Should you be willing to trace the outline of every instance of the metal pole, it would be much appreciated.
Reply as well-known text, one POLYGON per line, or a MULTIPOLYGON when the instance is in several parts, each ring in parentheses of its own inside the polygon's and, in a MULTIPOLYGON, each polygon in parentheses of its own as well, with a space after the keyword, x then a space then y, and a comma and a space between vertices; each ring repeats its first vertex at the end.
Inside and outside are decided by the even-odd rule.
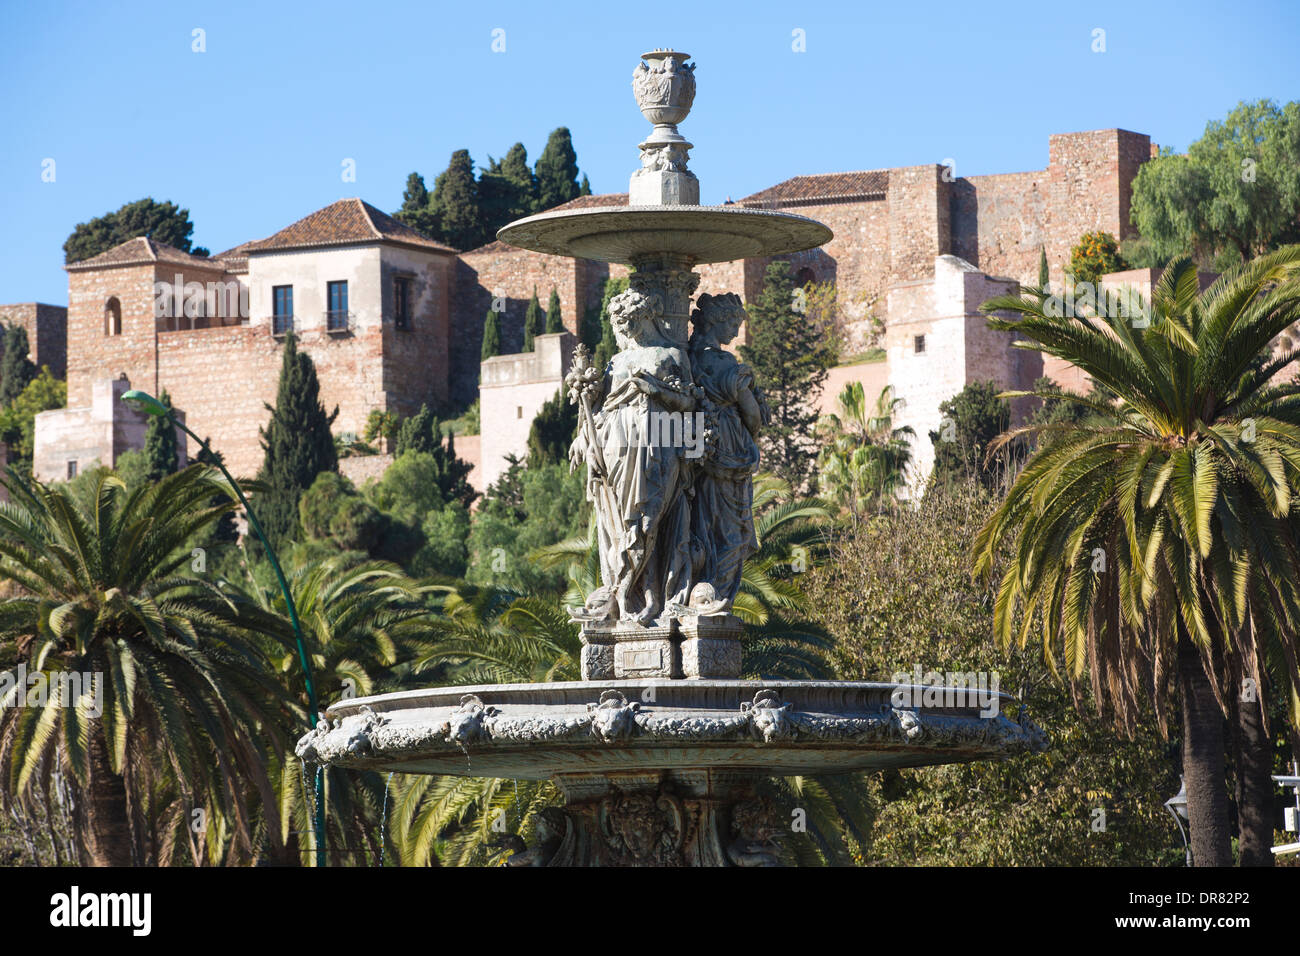
MULTIPOLYGON (((309 701, 309 728, 314 729, 318 722, 318 704, 315 687, 295 604, 277 556, 266 537, 252 509, 238 484, 206 442, 176 418, 167 408, 164 416, 209 453, 231 486, 245 510, 249 523, 266 552, 285 600, 296 643, 309 701)), ((315 777, 315 807, 314 822, 316 867, 326 867, 325 845, 324 767, 317 765, 315 777)))

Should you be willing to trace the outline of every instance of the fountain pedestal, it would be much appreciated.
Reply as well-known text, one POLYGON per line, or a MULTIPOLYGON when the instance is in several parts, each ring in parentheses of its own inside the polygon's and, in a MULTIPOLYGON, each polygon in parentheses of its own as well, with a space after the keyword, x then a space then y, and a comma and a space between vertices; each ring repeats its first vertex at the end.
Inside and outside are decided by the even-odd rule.
POLYGON ((554 780, 565 797, 564 818, 552 816, 550 823, 558 839, 552 839, 553 854, 547 857, 544 850, 525 860, 529 865, 674 867, 687 866, 776 866, 779 840, 789 828, 776 804, 758 792, 761 775, 715 769, 559 775, 554 780))
POLYGON ((581 673, 584 680, 642 679, 647 678, 681 679, 738 678, 742 671, 741 638, 744 624, 731 614, 690 616, 651 626, 621 623, 586 624, 581 631, 581 673))

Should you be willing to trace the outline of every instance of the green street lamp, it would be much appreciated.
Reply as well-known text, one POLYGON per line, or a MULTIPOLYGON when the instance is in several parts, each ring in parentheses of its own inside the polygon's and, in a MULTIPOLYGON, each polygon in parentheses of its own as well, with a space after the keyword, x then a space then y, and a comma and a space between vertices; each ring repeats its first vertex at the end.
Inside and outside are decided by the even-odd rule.
MULTIPOLYGON (((207 451, 229 483, 245 510, 249 524, 262 544, 273 568, 285 601, 294 634, 309 701, 309 727, 314 728, 318 721, 318 702, 310 665, 295 604, 277 556, 266 537, 252 509, 238 484, 206 442, 173 415, 171 409, 156 398, 140 390, 131 389, 123 393, 121 399, 123 403, 136 410, 157 417, 166 418, 207 451)), ((326 866, 324 842, 325 826, 324 789, 324 767, 317 766, 315 778, 315 810, 316 866, 326 866)))

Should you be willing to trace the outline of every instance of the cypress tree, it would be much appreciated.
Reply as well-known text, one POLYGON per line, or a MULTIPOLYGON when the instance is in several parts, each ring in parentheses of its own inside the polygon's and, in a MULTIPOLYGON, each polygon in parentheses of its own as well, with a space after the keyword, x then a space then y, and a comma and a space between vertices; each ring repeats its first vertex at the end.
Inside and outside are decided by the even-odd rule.
POLYGON ((533 352, 535 347, 534 342, 535 336, 544 332, 544 318, 535 286, 533 294, 526 311, 524 322, 524 333, 523 352, 533 352))
POLYGON ((577 430, 579 418, 577 406, 569 403, 563 388, 545 403, 531 424, 528 441, 527 467, 531 469, 549 465, 559 465, 567 462, 569 449, 577 430))
POLYGON ((397 434, 395 450, 395 456, 399 457, 408 452, 433 453, 436 442, 440 440, 440 424, 426 404, 422 404, 420 410, 414 415, 402 422, 397 434), (436 440, 435 435, 439 436, 436 440))
POLYGON ((531 210, 537 190, 536 178, 527 163, 527 152, 523 144, 518 142, 513 145, 499 165, 498 172, 513 184, 516 190, 517 200, 512 213, 515 217, 526 215, 531 210))
POLYGON ((594 349, 593 365, 597 368, 604 368, 618 350, 617 344, 609 317, 609 304, 612 298, 628 288, 628 281, 626 277, 606 279, 603 287, 602 300, 597 319, 599 330, 596 336, 597 344, 594 349))
POLYGON ((536 187, 534 176, 527 163, 527 152, 521 143, 515 143, 502 161, 489 158, 489 167, 479 175, 479 203, 482 216, 485 240, 490 240, 499 228, 514 220, 530 214, 535 203, 536 187))
POLYGON ((474 248, 482 242, 483 230, 477 183, 474 176, 472 161, 468 150, 457 150, 452 155, 448 168, 437 177, 431 201, 431 207, 436 215, 440 234, 437 238, 459 250, 474 248))
POLYGON ((467 509, 478 494, 469 484, 467 479, 474 466, 457 457, 454 444, 454 433, 449 429, 446 435, 445 444, 440 440, 435 443, 434 457, 438 465, 438 476, 439 488, 444 501, 460 501, 467 509))
POLYGON ((792 294, 795 284, 787 262, 777 260, 767 267, 763 289, 755 303, 748 308, 751 343, 740 347, 741 358, 754 369, 757 385, 763 390, 771 412, 771 421, 762 432, 760 443, 765 466, 787 480, 796 491, 804 487, 815 471, 816 444, 812 434, 819 415, 816 406, 834 352, 825 332, 795 308, 792 294))
POLYGON ((570 132, 566 127, 559 127, 551 133, 545 148, 537 161, 534 171, 537 183, 537 211, 542 211, 578 197, 580 188, 577 181, 578 169, 570 132))
POLYGON ((394 215, 398 220, 424 234, 431 237, 437 236, 439 232, 437 217, 431 205, 431 198, 422 176, 413 171, 408 177, 403 196, 403 205, 394 215))
POLYGON ((484 323, 481 350, 481 362, 501 354, 501 337, 498 313, 489 307, 484 323))
POLYGON ((320 388, 314 364, 309 356, 297 350, 295 336, 286 335, 276 405, 266 407, 272 418, 259 433, 265 456, 259 479, 267 488, 255 504, 257 516, 273 546, 278 546, 296 532, 298 527, 298 500, 321 472, 337 470, 337 459, 331 428, 339 409, 327 414, 320 400, 320 388))
POLYGON ((579 195, 584 196, 592 195, 590 184, 587 176, 584 172, 579 189, 579 195))
POLYGON ((37 375, 38 370, 29 358, 29 339, 25 328, 17 324, 5 324, 3 334, 3 357, 0 361, 0 407, 8 407, 37 375))
POLYGON ((1041 289, 1047 289, 1050 280, 1048 262, 1045 251, 1045 246, 1040 245, 1040 257, 1038 279, 1038 284, 1041 289))
MULTIPOLYGON (((211 544, 225 544, 238 542, 238 531, 234 514, 228 512, 213 526, 206 533, 207 541, 211 544)), ((224 457, 220 452, 211 449, 211 441, 209 437, 196 453, 196 460, 200 463, 215 468, 224 465, 224 457)), ((218 495, 210 499, 210 505, 214 507, 225 503, 228 499, 223 495, 218 495)))
POLYGON ((557 291, 552 288, 548 302, 546 314, 545 330, 546 334, 557 333, 565 331, 561 311, 561 304, 557 291))
MULTIPOLYGON (((178 470, 178 455, 179 451, 175 427, 170 418, 162 416, 151 416, 148 421, 144 451, 147 467, 144 475, 149 482, 156 482, 178 470)), ((172 408, 168 392, 164 389, 159 398, 160 402, 170 410, 172 408)))
POLYGON ((602 339, 601 313, 599 307, 591 306, 585 310, 579 329, 579 339, 588 349, 594 353, 602 339))

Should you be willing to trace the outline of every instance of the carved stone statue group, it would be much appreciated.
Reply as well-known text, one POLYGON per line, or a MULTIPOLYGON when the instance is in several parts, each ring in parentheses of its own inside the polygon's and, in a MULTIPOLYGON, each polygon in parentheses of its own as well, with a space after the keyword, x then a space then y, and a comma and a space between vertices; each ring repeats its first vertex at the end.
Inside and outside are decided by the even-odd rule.
POLYGON ((724 614, 738 592, 743 560, 757 548, 752 511, 752 479, 760 458, 756 438, 768 414, 751 370, 723 347, 736 336, 747 316, 737 294, 701 295, 690 318, 693 330, 688 343, 666 316, 660 295, 631 289, 610 300, 609 317, 620 349, 605 369, 594 369, 581 345, 567 379, 570 400, 579 405, 579 430, 569 453, 572 465, 587 464, 587 493, 597 517, 602 585, 573 616, 591 623, 620 622, 648 626, 690 616, 724 614))

